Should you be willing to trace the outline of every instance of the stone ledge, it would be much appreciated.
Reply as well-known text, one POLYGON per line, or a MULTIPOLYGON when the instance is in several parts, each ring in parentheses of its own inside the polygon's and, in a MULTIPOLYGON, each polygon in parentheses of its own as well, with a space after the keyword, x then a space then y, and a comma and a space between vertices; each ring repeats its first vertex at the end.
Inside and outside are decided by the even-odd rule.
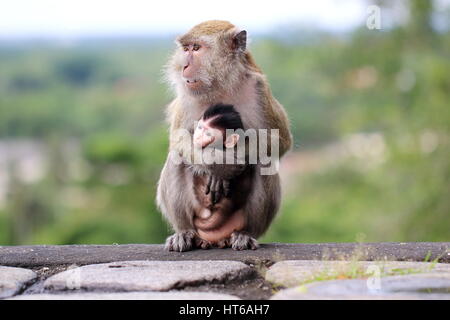
POLYGON ((450 243, 429 243, 369 243, 365 244, 347 243, 299 244, 263 244, 260 249, 253 251, 234 251, 230 249, 196 250, 182 253, 165 251, 162 245, 111 245, 34 246, 0 247, 0 298, 27 299, 248 299, 256 300, 267 299, 450 299, 450 243), (372 290, 372 280, 377 280, 380 285, 376 292, 372 290), (378 273, 372 275, 370 267, 377 267, 378 273))
POLYGON ((130 292, 108 293, 88 293, 44 294, 21 295, 10 298, 12 300, 238 300, 238 298, 234 296, 226 294, 203 292, 184 292, 173 291, 169 292, 130 292))
POLYGON ((0 266, 0 299, 2 299, 16 294, 20 292, 22 288, 26 287, 26 285, 30 283, 36 279, 37 275, 36 273, 30 270, 20 268, 8 267, 0 266))
POLYGON ((241 262, 231 261, 127 261, 111 263, 87 265, 61 272, 47 279, 44 284, 44 289, 52 291, 66 291, 76 289, 81 289, 89 291, 108 291, 112 292, 129 291, 166 291, 208 283, 225 283, 243 280, 253 276, 254 271, 249 267, 241 262))
POLYGON ((251 251, 235 251, 228 249, 197 250, 179 253, 164 251, 163 245, 143 244, 109 245, 81 245, 49 246, 45 245, 29 246, 6 246, 0 247, 0 265, 17 267, 34 268, 48 266, 69 265, 73 264, 82 265, 135 260, 173 261, 184 260, 224 260, 239 261, 249 264, 261 264, 270 265, 277 261, 290 260, 321 260, 325 258, 329 260, 336 260, 352 258, 369 261, 377 260, 414 261, 437 260, 443 263, 450 263, 450 242, 416 242, 414 243, 331 243, 309 244, 286 244, 278 243, 262 244, 258 250, 251 251))

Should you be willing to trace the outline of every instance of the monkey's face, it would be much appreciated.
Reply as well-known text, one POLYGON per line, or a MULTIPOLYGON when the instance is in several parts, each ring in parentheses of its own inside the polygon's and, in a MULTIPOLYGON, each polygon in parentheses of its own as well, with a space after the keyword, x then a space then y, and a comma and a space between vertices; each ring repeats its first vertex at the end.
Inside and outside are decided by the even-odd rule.
POLYGON ((182 77, 185 82, 186 87, 192 90, 196 90, 200 89, 203 84, 201 71, 203 68, 202 62, 205 58, 205 54, 206 54, 208 50, 207 46, 203 43, 194 43, 190 44, 183 44, 181 47, 184 53, 184 61, 182 69, 182 77))
POLYGON ((195 129, 193 137, 193 143, 196 148, 204 148, 210 146, 212 147, 217 146, 223 146, 223 133, 220 129, 212 127, 210 121, 204 121, 202 118, 198 123, 197 127, 195 129))
POLYGON ((167 74, 172 83, 179 89, 185 92, 195 95, 208 95, 216 93, 220 91, 228 93, 235 87, 242 74, 246 70, 243 64, 245 53, 245 47, 246 35, 245 31, 239 32, 234 29, 211 34, 195 34, 188 33, 178 38, 177 41, 178 46, 168 66, 167 74))
POLYGON ((168 74, 172 82, 176 84, 178 88, 182 89, 190 93, 197 94, 206 93, 211 89, 213 82, 213 76, 215 73, 213 69, 211 44, 200 40, 192 40, 188 41, 178 42, 178 47, 169 66, 170 69, 168 74))
POLYGON ((234 133, 228 136, 224 140, 225 134, 225 129, 212 126, 212 119, 205 120, 201 119, 195 129, 193 137, 193 141, 194 147, 199 148, 204 148, 208 147, 221 148, 223 147, 228 148, 233 148, 238 143, 239 139, 239 135, 234 133))

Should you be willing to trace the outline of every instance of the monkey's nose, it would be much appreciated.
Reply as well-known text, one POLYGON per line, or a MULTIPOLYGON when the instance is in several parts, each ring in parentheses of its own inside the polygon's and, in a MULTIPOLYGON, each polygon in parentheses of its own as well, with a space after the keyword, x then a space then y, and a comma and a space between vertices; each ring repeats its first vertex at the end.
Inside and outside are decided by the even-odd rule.
POLYGON ((190 76, 191 68, 190 69, 190 65, 189 63, 185 65, 184 64, 183 70, 182 72, 183 76, 188 77, 190 76))

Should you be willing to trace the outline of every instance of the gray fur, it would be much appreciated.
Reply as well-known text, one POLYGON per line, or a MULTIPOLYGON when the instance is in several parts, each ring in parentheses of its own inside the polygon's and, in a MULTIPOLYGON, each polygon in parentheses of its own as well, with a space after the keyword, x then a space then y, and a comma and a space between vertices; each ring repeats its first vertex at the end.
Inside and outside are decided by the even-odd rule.
POLYGON ((232 249, 235 250, 249 250, 247 249, 256 250, 259 246, 257 240, 250 236, 248 233, 244 232, 233 232, 230 238, 230 244, 232 249))
POLYGON ((191 250, 194 246, 194 241, 196 236, 195 231, 191 230, 188 231, 178 232, 167 238, 165 246, 166 250, 182 252, 191 250))
MULTIPOLYGON (((280 129, 280 141, 285 143, 280 146, 280 156, 286 153, 292 143, 289 128, 289 122, 283 108, 272 95, 264 75, 248 64, 246 59, 247 51, 233 54, 224 49, 228 37, 237 35, 234 29, 210 38, 211 52, 202 63, 203 67, 199 75, 204 82, 211 85, 202 92, 190 92, 185 88, 181 75, 183 60, 182 52, 178 49, 167 66, 167 78, 174 87, 178 97, 169 105, 167 113, 171 129, 171 139, 170 150, 179 154, 189 160, 190 155, 185 151, 190 149, 181 142, 173 141, 173 130, 183 128, 193 132, 195 123, 209 106, 218 103, 234 105, 241 116, 245 129, 280 129)), ((170 153, 161 174, 157 192, 157 205, 177 234, 168 238, 166 248, 170 250, 179 251, 192 249, 197 242, 200 247, 208 247, 208 244, 196 241, 193 237, 196 233, 193 226, 194 206, 197 202, 188 172, 194 168, 184 164, 173 164, 170 153)), ((246 217, 246 228, 240 232, 234 232, 230 239, 224 239, 220 245, 226 246, 231 245, 235 250, 256 249, 257 245, 256 239, 266 231, 279 209, 281 198, 279 174, 261 176, 258 169, 254 179, 251 192, 244 210, 246 217)), ((245 34, 241 33, 239 40, 243 40, 245 34)))
POLYGON ((281 192, 279 175, 264 176, 256 173, 253 183, 253 188, 246 205, 243 210, 247 215, 246 231, 254 238, 258 238, 265 233, 273 220, 279 208, 281 200, 281 192))
POLYGON ((234 36, 234 40, 236 47, 236 49, 242 51, 242 52, 246 50, 247 38, 247 32, 244 30, 236 34, 235 38, 234 36))
POLYGON ((194 229, 193 222, 195 197, 193 189, 189 187, 192 183, 190 180, 190 176, 187 172, 187 166, 184 164, 176 164, 173 160, 173 152, 170 152, 162 171, 159 179, 157 191, 157 203, 160 210, 173 228, 175 232, 180 232, 194 229))

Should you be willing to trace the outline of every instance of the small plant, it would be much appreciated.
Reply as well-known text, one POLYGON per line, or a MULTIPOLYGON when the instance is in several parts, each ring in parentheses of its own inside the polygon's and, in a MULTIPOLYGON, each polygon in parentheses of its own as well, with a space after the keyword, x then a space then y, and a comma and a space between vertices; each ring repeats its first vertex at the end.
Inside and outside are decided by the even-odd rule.
MULTIPOLYGON (((364 250, 362 241, 358 245, 350 256, 342 256, 330 266, 329 264, 325 264, 325 267, 313 274, 306 280, 301 281, 300 286, 306 289, 305 284, 320 281, 338 280, 357 279, 366 279, 374 275, 367 269, 368 265, 365 263, 361 263, 364 257, 368 257, 368 252, 364 250)), ((428 252, 423 262, 428 262, 427 266, 415 268, 405 267, 390 268, 385 264, 390 261, 386 260, 374 262, 375 265, 379 267, 379 277, 409 275, 432 271, 438 262, 448 251, 447 249, 446 251, 431 261, 430 261, 432 254, 428 252)), ((323 254, 322 261, 330 261, 328 252, 323 254)))

